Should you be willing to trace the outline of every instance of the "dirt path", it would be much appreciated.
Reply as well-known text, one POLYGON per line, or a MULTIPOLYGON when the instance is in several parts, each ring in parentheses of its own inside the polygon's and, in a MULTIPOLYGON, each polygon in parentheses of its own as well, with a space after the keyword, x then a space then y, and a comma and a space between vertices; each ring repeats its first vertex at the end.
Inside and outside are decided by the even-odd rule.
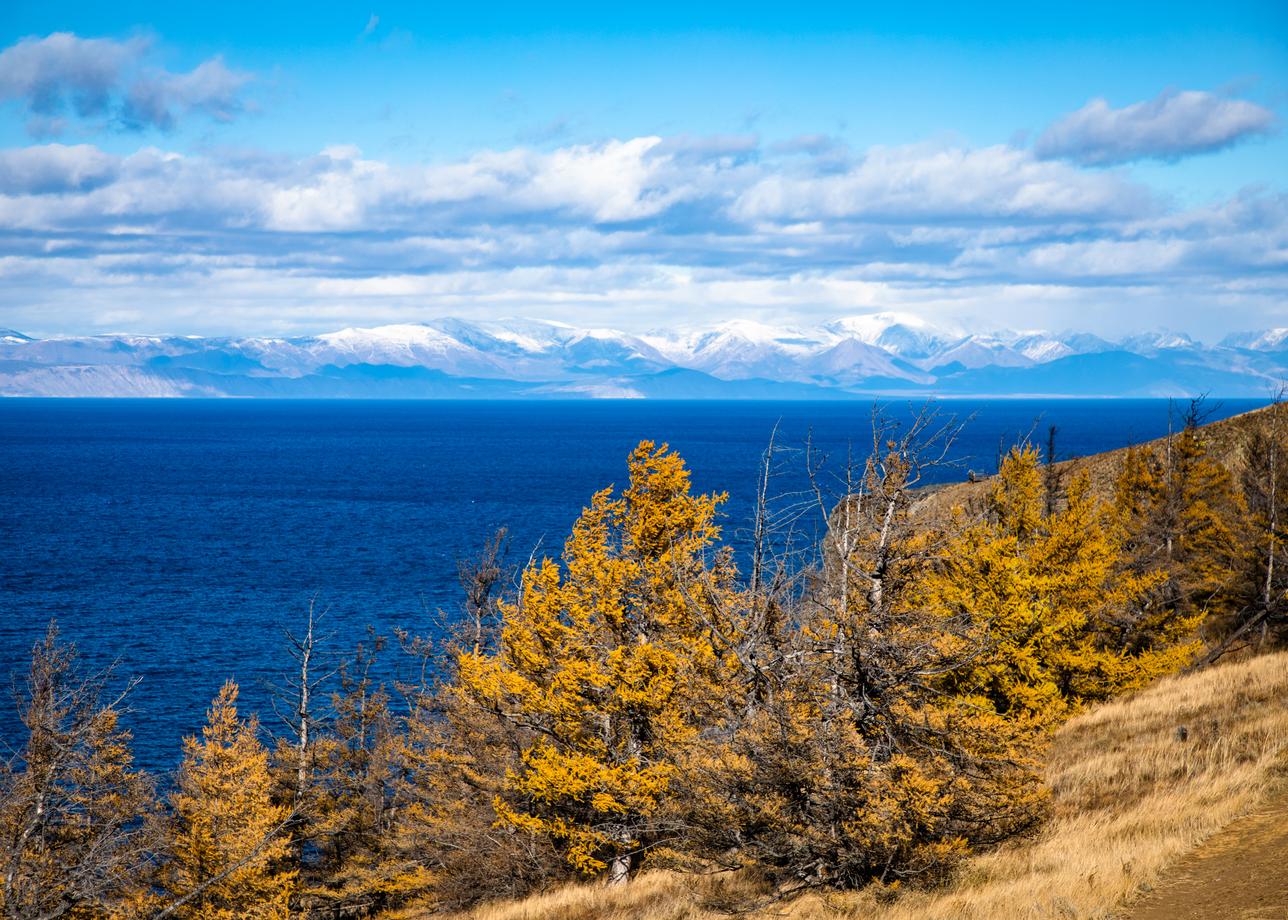
POLYGON ((1288 917, 1288 795, 1281 794, 1255 811, 1235 821, 1165 873, 1151 894, 1133 906, 1126 915, 1129 920, 1284 920, 1288 917))

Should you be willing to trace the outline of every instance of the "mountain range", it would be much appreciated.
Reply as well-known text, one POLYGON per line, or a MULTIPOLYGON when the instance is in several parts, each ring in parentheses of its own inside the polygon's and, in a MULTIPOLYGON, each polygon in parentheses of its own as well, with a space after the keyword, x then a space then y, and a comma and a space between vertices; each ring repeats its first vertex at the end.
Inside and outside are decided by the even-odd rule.
POLYGON ((0 395, 92 397, 505 398, 719 398, 800 399, 914 395, 997 397, 1014 396, 1178 397, 1200 395, 1266 397, 1288 380, 1288 328, 1237 333, 1209 346, 1172 331, 1139 335, 1112 342, 1090 334, 1004 331, 982 334, 934 325, 912 314, 884 312, 846 317, 814 327, 797 328, 737 320, 713 326, 638 334, 531 319, 484 321, 445 318, 295 337, 215 337, 121 334, 36 338, 0 328, 0 395))

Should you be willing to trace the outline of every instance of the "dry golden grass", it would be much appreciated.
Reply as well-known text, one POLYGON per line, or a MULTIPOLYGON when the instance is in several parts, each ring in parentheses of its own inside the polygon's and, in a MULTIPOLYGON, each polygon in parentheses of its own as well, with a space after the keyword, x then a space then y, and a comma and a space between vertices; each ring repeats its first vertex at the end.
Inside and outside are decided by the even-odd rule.
POLYGON ((1103 705, 1071 721, 1058 733, 1047 772, 1055 807, 1054 819, 1039 837, 974 859, 951 890, 932 896, 911 896, 880 916, 885 920, 912 918, 1106 918, 1137 893, 1151 885, 1164 867, 1267 796, 1279 792, 1288 752, 1288 654, 1281 653, 1228 664, 1195 674, 1167 679, 1133 697, 1103 705))
MULTIPOLYGON (((1264 798, 1281 793, 1288 760, 1288 653, 1277 653, 1164 680, 1133 697, 1102 705, 1072 720, 1056 736, 1047 772, 1053 798, 1054 816, 1039 835, 968 860, 951 886, 938 892, 907 892, 890 903, 871 892, 845 896, 811 896, 775 905, 756 915, 812 920, 841 917, 881 920, 1020 920, 1035 918, 1111 918, 1140 891, 1148 890, 1165 867, 1264 798)), ((591 885, 571 886, 521 901, 483 906, 458 920, 713 920, 730 915, 704 906, 722 895, 755 896, 752 881, 727 878, 705 879, 653 871, 620 889, 591 885)))

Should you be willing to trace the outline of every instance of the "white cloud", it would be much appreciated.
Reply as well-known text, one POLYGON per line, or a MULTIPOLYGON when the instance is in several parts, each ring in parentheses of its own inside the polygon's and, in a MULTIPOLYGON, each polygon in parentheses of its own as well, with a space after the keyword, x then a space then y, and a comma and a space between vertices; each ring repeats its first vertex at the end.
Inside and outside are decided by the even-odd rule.
POLYGON ((241 94, 252 75, 228 68, 220 56, 208 59, 186 73, 174 73, 149 64, 153 44, 143 37, 124 40, 80 37, 72 33, 61 32, 42 37, 26 37, 0 52, 0 101, 16 102, 28 113, 28 132, 38 137, 59 134, 68 127, 68 117, 74 117, 83 126, 99 128, 114 127, 136 130, 147 128, 171 129, 179 118, 197 112, 219 121, 229 121, 247 108, 241 94))
POLYGON ((960 317, 970 310, 1013 312, 1024 325, 1072 325, 1106 332, 1118 318, 1098 304, 1142 304, 1153 310, 1212 310, 1209 322, 1244 321, 1236 310, 1281 301, 1288 290, 1288 196, 1249 192, 1227 202, 1179 212, 1121 173, 1040 160, 1016 148, 887 147, 860 156, 831 150, 825 163, 794 150, 775 153, 738 139, 674 139, 649 136, 555 149, 483 151, 459 160, 406 165, 383 162, 342 144, 299 159, 242 152, 191 156, 151 147, 119 157, 90 146, 42 145, 0 152, 0 325, 24 328, 24 317, 81 329, 92 311, 140 309, 139 328, 249 332, 318 328, 324 318, 354 325, 453 313, 476 317, 532 313, 571 321, 641 329, 685 318, 824 319, 861 309, 902 306, 960 317))
POLYGON ((171 129, 182 114, 202 113, 219 122, 229 122, 246 109, 241 94, 242 89, 252 79, 249 74, 230 70, 218 55, 201 64, 188 73, 176 74, 160 71, 142 76, 134 81, 127 92, 121 114, 122 123, 131 128, 153 126, 164 129, 171 129))
POLYGON ((1107 165, 1148 158, 1167 160, 1223 149, 1249 138, 1270 133, 1277 126, 1274 112, 1248 101, 1199 91, 1165 92, 1154 98, 1113 110, 1104 98, 1093 99, 1082 108, 1061 118, 1042 133, 1034 147, 1039 158, 1064 158, 1086 165, 1107 165))
POLYGON ((117 159, 104 153, 92 145, 65 146, 60 144, 48 145, 0 151, 0 194, 36 195, 85 191, 108 183, 116 177, 119 165, 117 159))
POLYGON ((1062 164, 1038 162, 1022 150, 1001 146, 976 149, 913 147, 874 147, 860 163, 839 174, 776 174, 767 176, 740 195, 733 212, 744 219, 807 220, 820 217, 876 220, 1009 218, 1024 217, 1050 218, 1077 217, 1098 219, 1147 209, 1149 196, 1143 190, 1112 174, 1090 174, 1062 164))

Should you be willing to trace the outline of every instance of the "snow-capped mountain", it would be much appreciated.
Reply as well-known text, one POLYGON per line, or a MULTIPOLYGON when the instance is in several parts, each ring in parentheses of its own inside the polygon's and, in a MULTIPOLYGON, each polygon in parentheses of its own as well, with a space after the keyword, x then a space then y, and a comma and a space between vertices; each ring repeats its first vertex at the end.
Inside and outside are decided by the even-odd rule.
POLYGON ((1054 337, 1042 332, 1022 334, 1009 344, 1011 349, 1036 363, 1040 363, 1065 357, 1078 353, 1075 349, 1058 337, 1054 337))
POLYGON ((856 338, 845 338, 814 354, 801 364, 809 372, 809 379, 841 386, 862 386, 866 381, 890 380, 929 384, 934 378, 894 353, 856 338))
POLYGON ((1185 395, 1195 393, 1262 396, 1288 375, 1288 329, 1238 333, 1209 348, 1176 331, 1141 334, 1113 343, 1087 333, 1000 330, 989 333, 935 325, 909 313, 880 312, 846 317, 808 328, 741 320, 710 326, 635 333, 532 319, 474 321, 450 317, 370 327, 351 327, 310 336, 229 338, 122 334, 36 338, 11 330, 0 330, 0 395, 563 397, 610 396, 829 398, 863 395, 1185 395))
POLYGON ((1220 344, 1225 347, 1246 349, 1256 351, 1280 351, 1288 349, 1288 328, 1281 327, 1261 332, 1247 332, 1231 334, 1222 340, 1220 344))
POLYGON ((985 367, 1019 367, 1028 366, 1036 362, 1011 347, 997 335, 970 335, 921 360, 921 365, 927 369, 941 373, 963 370, 972 370, 985 367))
POLYGON ((896 312, 879 312, 842 318, 826 324, 823 328, 838 336, 853 338, 867 344, 876 346, 902 358, 925 359, 942 350, 950 343, 963 337, 960 330, 935 327, 922 318, 913 314, 896 312))
POLYGON ((739 320, 724 323, 707 330, 685 331, 673 337, 661 332, 650 335, 650 342, 678 366, 702 371, 723 379, 795 379, 800 363, 830 344, 831 338, 788 327, 776 327, 750 321, 739 320))
POLYGON ((1164 350, 1187 349, 1195 348, 1197 344, 1188 334, 1169 331, 1159 331, 1131 336, 1122 340, 1121 344, 1124 349, 1136 353, 1146 353, 1164 350))

